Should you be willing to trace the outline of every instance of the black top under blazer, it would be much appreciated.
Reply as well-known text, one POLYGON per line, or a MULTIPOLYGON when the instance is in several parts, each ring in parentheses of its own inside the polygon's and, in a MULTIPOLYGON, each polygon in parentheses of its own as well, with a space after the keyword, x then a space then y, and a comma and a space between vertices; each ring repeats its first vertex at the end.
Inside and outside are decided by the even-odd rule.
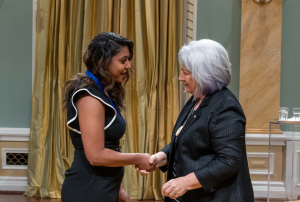
MULTIPOLYGON (((159 168, 164 172, 168 170, 168 181, 173 178, 173 171, 179 177, 185 176, 193 172, 201 184, 202 188, 187 191, 184 195, 177 199, 181 202, 206 202, 210 201, 217 202, 254 202, 253 190, 248 167, 245 142, 245 129, 246 119, 241 106, 235 96, 227 87, 223 89, 205 97, 199 107, 190 118, 195 120, 188 121, 180 133, 175 143, 175 134, 179 127, 183 124, 194 104, 192 96, 185 105, 180 114, 175 125, 172 136, 171 143, 161 150, 167 155, 168 160, 168 164, 159 168), (176 171, 172 169, 175 164, 176 171)), ((171 202, 170 197, 165 197, 165 202, 171 202)))

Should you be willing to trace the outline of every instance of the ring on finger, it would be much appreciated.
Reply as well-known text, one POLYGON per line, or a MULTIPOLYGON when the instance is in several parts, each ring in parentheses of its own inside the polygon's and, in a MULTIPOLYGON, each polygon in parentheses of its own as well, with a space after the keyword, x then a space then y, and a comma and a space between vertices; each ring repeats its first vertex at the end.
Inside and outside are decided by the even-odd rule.
POLYGON ((176 196, 176 193, 175 195, 172 191, 171 194, 172 196, 176 196))

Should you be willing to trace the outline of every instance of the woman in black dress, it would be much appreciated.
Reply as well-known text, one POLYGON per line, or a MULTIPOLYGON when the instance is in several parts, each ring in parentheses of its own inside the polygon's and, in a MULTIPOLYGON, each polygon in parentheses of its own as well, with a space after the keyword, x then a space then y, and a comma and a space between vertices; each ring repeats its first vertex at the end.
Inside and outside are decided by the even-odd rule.
POLYGON ((126 127, 125 122, 119 111, 124 108, 123 103, 125 92, 122 83, 128 81, 131 73, 131 60, 133 56, 133 42, 128 39, 115 34, 106 32, 98 35, 92 40, 83 56, 83 61, 87 68, 86 74, 79 73, 66 83, 65 88, 65 102, 67 109, 68 126, 72 142, 75 148, 75 154, 73 163, 70 169, 65 172, 65 180, 62 187, 62 202, 92 202, 101 201, 106 202, 131 201, 121 185, 124 173, 124 166, 133 164, 137 167, 150 171, 152 168, 149 162, 150 154, 126 153, 121 153, 119 149, 119 140, 124 134, 126 127))

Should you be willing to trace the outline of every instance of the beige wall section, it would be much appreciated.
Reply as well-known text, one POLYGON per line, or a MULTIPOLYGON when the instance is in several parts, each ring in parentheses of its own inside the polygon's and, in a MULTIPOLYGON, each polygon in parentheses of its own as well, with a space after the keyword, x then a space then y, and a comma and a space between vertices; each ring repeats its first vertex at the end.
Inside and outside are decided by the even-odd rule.
POLYGON ((28 142, 6 142, 0 141, 0 164, 1 162, 0 171, 0 176, 14 176, 23 177, 27 177, 27 168, 26 170, 16 169, 2 169, 2 148, 23 148, 28 149, 28 142))
MULTIPOLYGON (((284 165, 285 167, 285 163, 284 152, 283 153, 284 147, 282 146, 272 146, 271 151, 271 153, 274 153, 274 174, 270 176, 271 181, 282 181, 283 179, 283 174, 285 170, 284 165)), ((248 161, 249 169, 252 170, 260 170, 267 171, 268 169, 268 165, 269 165, 267 157, 248 157, 248 161)), ((270 147, 266 146, 258 146, 250 145, 252 146, 247 146, 247 153, 251 152, 252 153, 268 153, 270 147)), ((251 174, 251 180, 254 181, 268 181, 268 175, 256 174, 251 174)))
POLYGON ((281 40, 282 18, 282 0, 274 0, 265 5, 260 5, 251 0, 242 0, 241 38, 240 71, 240 82, 239 99, 247 118, 247 128, 246 133, 257 133, 261 134, 268 133, 268 123, 278 117, 278 110, 280 99, 280 79, 281 57, 281 40))

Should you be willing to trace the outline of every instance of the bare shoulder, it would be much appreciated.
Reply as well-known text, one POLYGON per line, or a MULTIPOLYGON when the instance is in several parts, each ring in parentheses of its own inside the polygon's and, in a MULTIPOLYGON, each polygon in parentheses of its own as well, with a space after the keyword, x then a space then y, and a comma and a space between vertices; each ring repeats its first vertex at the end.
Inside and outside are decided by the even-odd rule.
POLYGON ((92 96, 89 93, 85 92, 81 92, 76 98, 76 106, 79 112, 80 111, 95 111, 93 112, 101 111, 105 111, 105 108, 103 103, 98 99, 92 96))

